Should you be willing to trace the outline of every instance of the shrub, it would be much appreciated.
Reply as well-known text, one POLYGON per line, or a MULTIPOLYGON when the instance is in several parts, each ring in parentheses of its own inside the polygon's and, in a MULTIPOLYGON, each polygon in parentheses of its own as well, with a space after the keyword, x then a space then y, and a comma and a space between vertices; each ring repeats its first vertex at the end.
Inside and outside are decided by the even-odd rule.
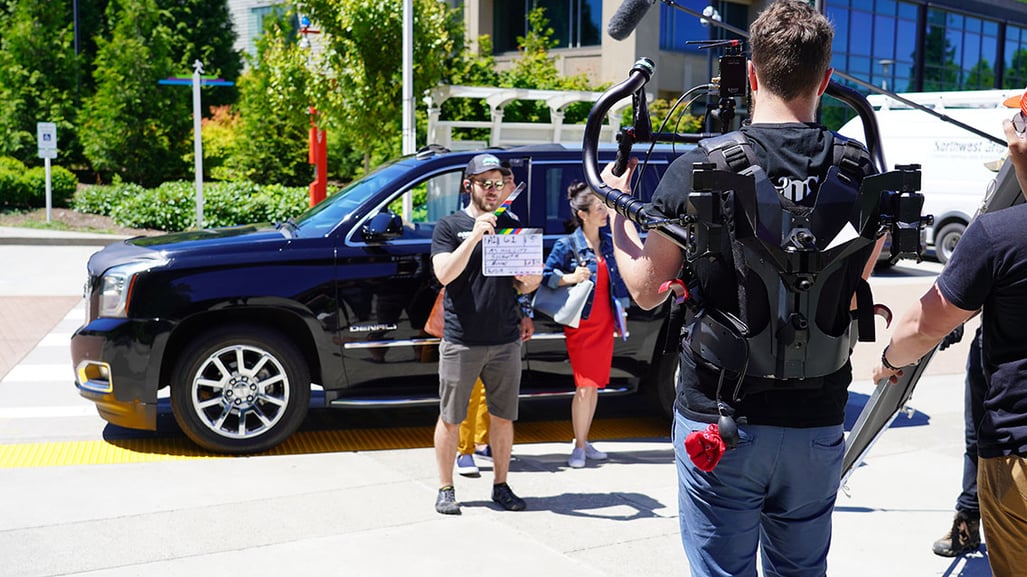
MULTIPOLYGON (((60 207, 68 206, 76 191, 77 185, 77 177, 70 171, 60 166, 51 166, 51 206, 60 207)), ((46 206, 46 172, 45 167, 33 167, 27 171, 25 177, 29 186, 28 206, 37 208, 46 206)))
MULTIPOLYGON (((206 183, 203 189, 204 199, 204 225, 208 227, 222 227, 261 222, 270 222, 300 215, 307 207, 307 189, 303 187, 286 187, 278 185, 261 186, 247 182, 206 183)), ((113 209, 110 214, 119 225, 134 228, 148 228, 169 231, 180 231, 195 227, 195 183, 183 181, 166 182, 155 189, 141 189, 131 196, 123 198, 113 209)))
POLYGON ((165 182, 155 189, 144 189, 141 193, 125 198, 113 208, 110 215, 119 225, 132 228, 142 228, 157 229, 174 232, 184 230, 195 224, 195 213, 194 190, 191 183, 180 181, 165 182))
POLYGON ((30 195, 30 184, 26 176, 26 166, 16 159, 9 157, 0 157, 0 205, 21 207, 28 206, 30 195))
POLYGON ((105 216, 110 216, 115 207, 127 199, 143 193, 146 189, 136 183, 123 183, 119 177, 115 177, 115 183, 111 185, 98 185, 86 186, 77 191, 72 202, 72 208, 79 212, 90 214, 97 214, 105 216))
MULTIPOLYGON (((46 172, 44 167, 35 167, 28 169, 23 163, 13 158, 3 156, 0 160, 0 204, 8 206, 37 208, 46 206, 46 172)), ((51 166, 51 206, 67 206, 68 202, 74 195, 77 185, 77 179, 73 173, 60 166, 51 166)))

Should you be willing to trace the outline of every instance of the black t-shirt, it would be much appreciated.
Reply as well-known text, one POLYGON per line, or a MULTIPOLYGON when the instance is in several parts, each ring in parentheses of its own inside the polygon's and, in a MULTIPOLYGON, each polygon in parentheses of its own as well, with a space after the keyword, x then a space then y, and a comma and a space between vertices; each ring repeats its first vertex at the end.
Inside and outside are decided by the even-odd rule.
POLYGON ((982 309, 982 338, 983 366, 988 385, 984 401, 985 413, 978 429, 978 450, 981 457, 990 458, 1009 455, 1027 456, 1027 322, 1027 246, 1023 224, 1027 219, 1027 205, 1019 205, 981 216, 973 222, 960 239, 958 248, 937 280, 937 286, 944 297, 955 306, 965 310, 982 309))
MULTIPOLYGON (((496 345, 506 344, 520 339, 520 310, 512 276, 483 276, 482 247, 480 241, 474 248, 464 271, 445 288, 445 309, 444 340, 470 346, 496 345)), ((470 233, 476 220, 462 210, 440 220, 433 231, 431 255, 453 252, 470 233)), ((497 218, 497 229, 518 227, 518 223, 504 213, 497 218)))
MULTIPOLYGON (((728 403, 736 378, 730 372, 725 379, 721 396, 737 417, 743 416, 752 424, 798 427, 828 426, 843 423, 852 366, 847 363, 836 372, 822 377, 792 380, 786 383, 746 376, 745 384, 776 385, 776 390, 745 395, 740 402, 728 403)), ((799 205, 813 206, 822 180, 833 162, 833 133, 816 124, 788 123, 784 124, 758 124, 744 127, 741 131, 751 143, 758 162, 778 191, 799 205)), ((698 259, 691 266, 704 305, 739 314, 739 281, 731 258, 730 241, 725 237, 720 257, 698 259)), ((873 247, 869 246, 847 260, 846 265, 827 279, 822 295, 837 296, 831 302, 819 301, 816 321, 825 334, 840 335, 850 321, 849 309, 853 292, 873 247)), ((714 422, 717 416, 717 387, 720 371, 700 358, 683 361, 676 408, 684 415, 695 420, 714 422)), ((686 212, 693 162, 707 162, 705 154, 698 148, 674 161, 653 196, 652 210, 672 218, 686 212)), ((746 303, 744 319, 755 333, 770 321, 770 312, 765 288, 755 275, 747 275, 744 293, 746 303)), ((874 169, 867 156, 862 161, 863 174, 872 174, 874 169)), ((736 230, 751 230, 737 211, 736 230)), ((691 357, 695 354, 685 345, 682 354, 691 357)))

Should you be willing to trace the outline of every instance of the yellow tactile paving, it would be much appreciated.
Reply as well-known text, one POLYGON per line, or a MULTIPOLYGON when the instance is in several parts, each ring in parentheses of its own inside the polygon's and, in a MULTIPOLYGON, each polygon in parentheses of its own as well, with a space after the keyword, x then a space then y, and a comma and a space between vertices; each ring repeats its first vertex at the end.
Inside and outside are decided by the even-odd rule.
MULTIPOLYGON (((228 456, 211 453, 199 448, 183 436, 165 438, 101 440, 0 445, 0 469, 19 468, 152 462, 188 459, 233 458, 228 456)), ((409 427, 297 432, 283 444, 263 454, 279 455, 414 448, 423 448, 432 446, 433 427, 409 427)), ((596 419, 589 434, 592 440, 604 440, 630 438, 663 438, 669 435, 669 426, 666 420, 657 418, 596 419)), ((570 421, 520 422, 516 427, 516 443, 567 441, 572 437, 570 421)))

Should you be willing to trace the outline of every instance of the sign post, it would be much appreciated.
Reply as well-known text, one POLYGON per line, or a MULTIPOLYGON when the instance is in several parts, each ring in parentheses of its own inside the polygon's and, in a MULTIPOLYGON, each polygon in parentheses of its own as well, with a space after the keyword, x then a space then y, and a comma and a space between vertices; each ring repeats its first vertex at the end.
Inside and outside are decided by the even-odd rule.
POLYGON ((196 197, 196 228, 203 228, 202 155, 202 138, 201 131, 202 112, 200 94, 200 85, 231 86, 234 82, 203 76, 203 65, 198 59, 194 63, 194 71, 192 77, 172 77, 167 79, 159 80, 157 84, 166 85, 188 85, 192 87, 194 146, 194 162, 196 197))
POLYGON ((51 222, 52 194, 51 167, 50 161, 57 157, 57 141, 56 124, 52 122, 37 122, 37 131, 38 157, 43 158, 45 165, 45 191, 46 223, 51 222))

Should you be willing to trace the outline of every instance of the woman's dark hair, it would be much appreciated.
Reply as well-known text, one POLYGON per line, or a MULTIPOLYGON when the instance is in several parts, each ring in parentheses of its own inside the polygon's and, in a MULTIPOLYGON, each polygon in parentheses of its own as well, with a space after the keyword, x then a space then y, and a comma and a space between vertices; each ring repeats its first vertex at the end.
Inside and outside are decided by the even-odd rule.
POLYGON ((573 225, 572 229, 582 226, 582 220, 577 214, 579 210, 583 210, 587 212, 590 208, 593 202, 591 189, 586 183, 579 181, 575 181, 568 187, 567 194, 572 216, 571 222, 573 225))

